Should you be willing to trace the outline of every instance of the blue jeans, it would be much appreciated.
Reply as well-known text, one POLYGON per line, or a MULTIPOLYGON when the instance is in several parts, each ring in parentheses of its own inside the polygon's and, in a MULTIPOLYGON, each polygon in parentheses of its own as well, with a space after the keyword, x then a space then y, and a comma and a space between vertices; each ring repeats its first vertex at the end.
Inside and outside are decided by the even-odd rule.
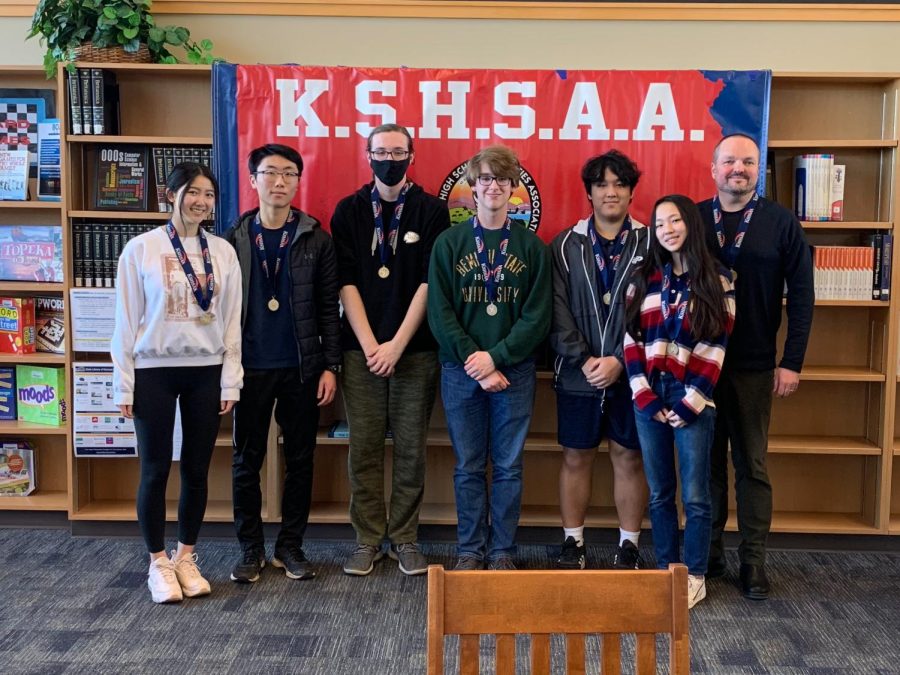
POLYGON ((510 383, 504 391, 493 393, 485 392, 478 383, 467 375, 462 364, 448 363, 443 365, 441 391, 449 432, 455 455, 454 486, 458 523, 458 553, 488 560, 515 554, 515 537, 521 510, 522 476, 522 455, 533 409, 536 376, 534 362, 530 360, 501 370, 510 383), (488 540, 488 497, 486 477, 487 459, 491 461, 490 510, 490 544, 488 540))
MULTIPOLYGON (((707 406, 694 422, 680 429, 658 422, 635 406, 636 420, 645 470, 650 490, 650 514, 657 567, 664 570, 669 563, 682 561, 679 555, 679 527, 675 502, 677 481, 674 453, 677 446, 682 501, 686 520, 684 535, 684 561, 690 575, 705 575, 707 570, 711 527, 710 452, 713 439, 716 413, 715 408, 707 406)), ((685 391, 682 383, 667 373, 656 378, 652 385, 653 390, 668 410, 683 397, 685 391)))

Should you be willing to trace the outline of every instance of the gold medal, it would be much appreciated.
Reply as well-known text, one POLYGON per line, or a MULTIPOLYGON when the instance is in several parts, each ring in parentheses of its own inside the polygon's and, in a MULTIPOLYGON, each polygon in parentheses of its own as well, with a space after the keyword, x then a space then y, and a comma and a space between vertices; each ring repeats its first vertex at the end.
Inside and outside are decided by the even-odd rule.
POLYGON ((735 269, 730 270, 732 279, 732 284, 735 284, 738 277, 738 275, 735 269))
POLYGON ((498 308, 492 301, 486 308, 486 313, 490 316, 496 316, 498 312, 498 308))
POLYGON ((669 342, 666 349, 668 355, 673 356, 677 356, 679 352, 679 345, 675 342, 669 342))
POLYGON ((273 297, 268 301, 267 306, 270 311, 275 312, 279 309, 279 301, 273 297))
POLYGON ((386 266, 382 265, 379 269, 378 272, 378 276, 382 279, 386 279, 390 276, 390 271, 386 266))
POLYGON ((611 301, 611 292, 607 292, 603 295, 602 299, 605 305, 610 305, 611 301))
POLYGON ((198 318, 199 323, 203 325, 208 325, 212 323, 215 319, 215 315, 211 312, 203 312, 198 318))

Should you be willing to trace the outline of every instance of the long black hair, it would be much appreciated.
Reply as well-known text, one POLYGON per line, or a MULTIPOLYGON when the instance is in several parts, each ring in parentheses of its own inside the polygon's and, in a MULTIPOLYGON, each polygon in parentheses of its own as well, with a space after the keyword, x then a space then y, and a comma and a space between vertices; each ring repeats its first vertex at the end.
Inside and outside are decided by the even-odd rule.
MULTIPOLYGON (((185 186, 191 186, 195 179, 202 176, 208 179, 212 185, 216 200, 218 202, 219 190, 217 180, 208 166, 193 162, 183 162, 174 166, 167 179, 166 184, 166 189, 177 195, 179 191, 185 186)), ((174 209, 181 217, 181 211, 183 199, 183 193, 178 196, 177 202, 174 205, 174 209)))
POLYGON ((662 203, 672 203, 679 212, 686 227, 686 236, 680 252, 684 268, 689 272, 691 283, 691 297, 688 308, 689 324, 695 340, 714 340, 725 331, 728 318, 723 288, 719 276, 719 264, 708 249, 703 236, 703 223, 698 209, 692 200, 683 195, 674 194, 662 197, 654 204, 651 220, 650 246, 649 255, 631 278, 635 290, 626 307, 626 324, 628 332, 634 336, 641 335, 641 306, 645 297, 650 276, 673 260, 671 253, 662 246, 655 234, 657 210, 662 203))

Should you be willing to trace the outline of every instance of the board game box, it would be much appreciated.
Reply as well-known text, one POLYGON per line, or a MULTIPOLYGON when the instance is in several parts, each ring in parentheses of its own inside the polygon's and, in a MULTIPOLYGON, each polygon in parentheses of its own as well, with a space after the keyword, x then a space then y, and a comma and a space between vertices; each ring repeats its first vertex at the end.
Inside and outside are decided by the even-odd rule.
POLYGON ((53 225, 29 225, 25 226, 11 225, 0 225, 0 280, 63 283, 62 244, 62 227, 53 225))
POLYGON ((0 297, 0 353, 25 354, 35 352, 35 330, 34 299, 28 298, 0 297))
POLYGON ((64 298, 57 296, 39 296, 34 298, 35 304, 35 333, 36 351, 60 354, 65 353, 65 332, 64 309, 64 298))
POLYGON ((64 368, 44 367, 25 365, 16 365, 16 376, 18 420, 32 423, 59 426, 67 421, 67 413, 65 373, 64 368))
POLYGON ((36 487, 34 459, 34 448, 26 441, 21 440, 17 441, 6 441, 0 444, 0 496, 26 496, 32 493, 36 487))

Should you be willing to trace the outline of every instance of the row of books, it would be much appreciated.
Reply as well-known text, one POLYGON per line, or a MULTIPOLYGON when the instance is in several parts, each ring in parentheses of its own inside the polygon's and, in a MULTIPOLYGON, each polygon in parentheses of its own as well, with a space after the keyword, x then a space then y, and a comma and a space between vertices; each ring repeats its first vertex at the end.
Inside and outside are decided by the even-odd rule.
POLYGON ((119 93, 115 73, 98 68, 75 68, 74 72, 67 73, 67 80, 70 122, 69 130, 71 135, 114 135, 119 133, 119 93))
POLYGON ((96 288, 112 288, 115 284, 119 256, 128 240, 138 235, 156 228, 159 223, 129 223, 85 222, 75 221, 72 225, 73 245, 73 263, 74 283, 75 287, 96 288))
POLYGON ((822 300, 868 300, 873 299, 886 301, 890 299, 891 259, 893 234, 879 234, 873 236, 872 246, 815 246, 814 251, 814 282, 815 298, 822 300))
POLYGON ((795 214, 800 221, 843 221, 844 188, 846 175, 846 166, 834 164, 834 154, 819 153, 795 156, 793 161, 794 179, 794 193, 793 206, 795 214))
POLYGON ((36 297, 0 297, 0 353, 17 354, 29 354, 39 352, 61 354, 65 352, 65 336, 64 299, 57 296, 38 296, 36 297))
POLYGON ((175 146, 167 146, 163 147, 152 147, 152 153, 154 168, 158 212, 169 212, 173 210, 172 205, 166 199, 166 184, 168 177, 175 165, 185 162, 193 162, 211 167, 213 162, 213 151, 211 147, 175 146))

